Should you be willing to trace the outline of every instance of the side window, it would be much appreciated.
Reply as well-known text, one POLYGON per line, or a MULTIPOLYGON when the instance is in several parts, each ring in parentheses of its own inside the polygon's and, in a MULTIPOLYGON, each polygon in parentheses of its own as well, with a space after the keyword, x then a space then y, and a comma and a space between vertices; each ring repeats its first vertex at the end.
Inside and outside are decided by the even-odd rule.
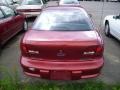
POLYGON ((1 3, 6 4, 9 4, 5 1, 7 0, 1 0, 0 4, 1 3))
POLYGON ((46 4, 47 0, 40 0, 44 3, 42 4, 46 4))
POLYGON ((0 9, 0 19, 4 18, 4 15, 0 9))
POLYGON ((15 14, 14 10, 13 10, 10 8, 5 6, 1 6, 1 8, 5 14, 6 17, 14 16, 15 14))

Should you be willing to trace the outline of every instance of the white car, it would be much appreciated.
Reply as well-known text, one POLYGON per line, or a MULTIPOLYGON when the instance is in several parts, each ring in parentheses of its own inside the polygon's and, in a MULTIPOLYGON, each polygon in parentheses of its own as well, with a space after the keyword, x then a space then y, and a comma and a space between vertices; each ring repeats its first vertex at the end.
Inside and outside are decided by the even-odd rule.
POLYGON ((120 40, 120 15, 108 15, 110 16, 106 16, 104 19, 104 25, 105 35, 107 36, 111 36, 111 35, 120 40))
POLYGON ((80 5, 80 2, 77 0, 61 0, 57 3, 60 5, 80 5))
POLYGON ((20 13, 24 14, 26 17, 26 18, 30 17, 34 17, 35 15, 35 17, 39 15, 42 9, 46 7, 46 2, 45 2, 42 0, 22 0, 22 2, 20 6, 19 7, 18 6, 16 10, 20 13))

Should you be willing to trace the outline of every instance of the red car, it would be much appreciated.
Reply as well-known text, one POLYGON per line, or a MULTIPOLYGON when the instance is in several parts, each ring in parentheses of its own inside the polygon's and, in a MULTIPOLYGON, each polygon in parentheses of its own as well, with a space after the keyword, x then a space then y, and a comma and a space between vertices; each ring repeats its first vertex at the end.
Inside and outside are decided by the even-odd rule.
POLYGON ((27 28, 27 23, 25 21, 25 17, 21 14, 19 14, 9 7, 5 5, 1 4, 0 5, 0 47, 4 45, 2 44, 5 44, 6 40, 7 41, 16 34, 20 31, 22 30, 26 30, 27 28))
POLYGON ((103 57, 103 52, 104 48, 103 45, 103 41, 100 36, 95 29, 91 20, 86 12, 83 8, 77 7, 49 7, 42 11, 42 12, 35 22, 31 29, 28 30, 28 31, 23 38, 21 42, 21 57, 20 59, 21 65, 25 74, 31 76, 38 77, 46 79, 59 80, 75 80, 89 78, 95 77, 99 75, 104 62, 103 57))

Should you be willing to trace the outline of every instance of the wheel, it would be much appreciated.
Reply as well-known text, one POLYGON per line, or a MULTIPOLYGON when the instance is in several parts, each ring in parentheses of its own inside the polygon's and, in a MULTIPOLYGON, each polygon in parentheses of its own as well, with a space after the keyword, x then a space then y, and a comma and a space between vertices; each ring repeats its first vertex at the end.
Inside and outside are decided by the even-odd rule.
POLYGON ((27 31, 28 27, 28 25, 27 21, 25 21, 23 26, 23 30, 26 31, 27 31))
POLYGON ((110 37, 110 30, 109 23, 106 23, 105 26, 105 35, 109 37, 110 37))
POLYGON ((0 56, 1 54, 2 45, 0 43, 0 56))

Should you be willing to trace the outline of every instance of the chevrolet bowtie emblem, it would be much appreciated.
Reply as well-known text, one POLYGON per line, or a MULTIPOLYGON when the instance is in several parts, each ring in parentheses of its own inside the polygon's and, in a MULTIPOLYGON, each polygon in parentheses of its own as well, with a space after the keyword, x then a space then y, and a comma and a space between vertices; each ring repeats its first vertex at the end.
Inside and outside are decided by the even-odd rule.
POLYGON ((58 51, 57 56, 61 57, 65 56, 65 52, 64 54, 63 50, 59 50, 59 53, 58 51))

